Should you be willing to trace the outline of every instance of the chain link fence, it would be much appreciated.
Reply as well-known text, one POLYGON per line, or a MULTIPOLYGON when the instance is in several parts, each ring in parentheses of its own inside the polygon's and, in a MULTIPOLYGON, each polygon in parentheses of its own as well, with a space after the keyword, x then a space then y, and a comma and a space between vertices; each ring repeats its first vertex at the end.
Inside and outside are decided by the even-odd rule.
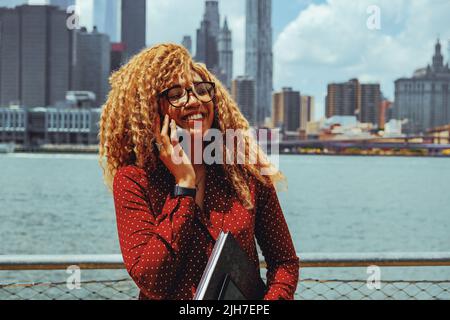
POLYGON ((382 281, 380 289, 369 288, 366 281, 358 280, 326 280, 306 279, 299 282, 299 288, 296 294, 296 298, 303 300, 450 300, 450 281, 433 280, 411 281, 402 281, 398 280, 394 281, 382 281))
MULTIPOLYGON (((450 300, 450 281, 434 280, 410 281, 382 281, 380 289, 369 289, 366 281, 358 280, 332 280, 304 279, 299 281, 298 287, 295 296, 295 300, 414 300, 450 300)), ((0 300, 136 300, 140 291, 130 278, 112 280, 93 280, 81 282, 79 288, 69 289, 67 282, 16 283, 0 284, 0 300)))
MULTIPOLYGON (((326 258, 314 256, 304 258, 300 273, 300 279, 295 296, 295 300, 450 300, 450 255, 424 256, 420 259, 409 256, 393 260, 377 255, 377 259, 359 255, 338 258, 326 253, 326 258), (368 284, 365 267, 375 262, 385 266, 378 290, 368 284)), ((0 300, 136 300, 139 294, 139 290, 124 268, 120 256, 95 256, 88 259, 84 256, 50 257, 2 258, 0 255, 0 300), (81 274, 79 285, 74 287, 74 283, 70 277, 72 273, 67 270, 67 266, 79 265, 81 274)), ((262 276, 265 281, 266 273, 262 268, 262 276)))

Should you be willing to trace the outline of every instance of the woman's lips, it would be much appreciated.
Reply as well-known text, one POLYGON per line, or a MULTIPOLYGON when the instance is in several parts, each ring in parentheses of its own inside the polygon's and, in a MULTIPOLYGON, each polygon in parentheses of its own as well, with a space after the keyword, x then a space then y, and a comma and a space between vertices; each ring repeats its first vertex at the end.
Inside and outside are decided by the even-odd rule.
POLYGON ((207 117, 207 113, 203 112, 195 112, 182 117, 182 119, 186 121, 189 120, 193 119, 197 119, 201 117, 201 118, 205 118, 207 117))

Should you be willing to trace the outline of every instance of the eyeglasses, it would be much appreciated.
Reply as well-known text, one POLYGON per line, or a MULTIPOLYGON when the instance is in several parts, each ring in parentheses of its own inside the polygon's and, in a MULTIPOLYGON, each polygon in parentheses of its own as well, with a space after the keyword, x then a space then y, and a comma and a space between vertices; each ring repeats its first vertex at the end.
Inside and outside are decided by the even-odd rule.
POLYGON ((193 88, 184 88, 180 86, 175 86, 164 91, 159 94, 159 98, 160 97, 164 96, 171 105, 176 108, 181 108, 187 105, 188 101, 189 103, 190 96, 189 92, 193 92, 193 93, 198 100, 203 103, 207 103, 211 102, 214 98, 215 94, 215 82, 197 82, 193 84, 193 88))

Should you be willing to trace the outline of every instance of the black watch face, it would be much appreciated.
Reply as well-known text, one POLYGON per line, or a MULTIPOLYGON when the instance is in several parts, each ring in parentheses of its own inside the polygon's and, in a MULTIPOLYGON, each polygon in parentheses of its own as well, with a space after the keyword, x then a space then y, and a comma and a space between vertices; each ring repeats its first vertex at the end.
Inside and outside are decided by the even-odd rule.
POLYGON ((174 192, 174 196, 191 196, 195 198, 196 194, 196 189, 192 189, 180 187, 181 186, 176 185, 175 188, 174 192))

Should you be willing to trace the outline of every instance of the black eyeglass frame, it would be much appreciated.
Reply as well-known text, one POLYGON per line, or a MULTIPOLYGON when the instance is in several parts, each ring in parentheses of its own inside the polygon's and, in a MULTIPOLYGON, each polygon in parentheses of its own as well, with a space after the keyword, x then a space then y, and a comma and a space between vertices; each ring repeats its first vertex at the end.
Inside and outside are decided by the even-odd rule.
POLYGON ((194 88, 185 88, 186 93, 187 95, 187 99, 183 106, 179 106, 173 105, 168 96, 169 91, 176 88, 180 88, 183 87, 179 85, 169 88, 158 94, 158 98, 165 97, 166 99, 172 107, 181 109, 182 108, 186 106, 189 102, 190 96, 190 92, 192 92, 197 99, 199 101, 203 103, 208 103, 214 100, 214 99, 216 95, 215 88, 216 90, 216 85, 214 82, 210 81, 203 81, 199 82, 194 82, 194 85, 206 83, 212 85, 212 92, 214 93, 210 100, 206 102, 201 100, 197 95, 197 94, 194 88))

